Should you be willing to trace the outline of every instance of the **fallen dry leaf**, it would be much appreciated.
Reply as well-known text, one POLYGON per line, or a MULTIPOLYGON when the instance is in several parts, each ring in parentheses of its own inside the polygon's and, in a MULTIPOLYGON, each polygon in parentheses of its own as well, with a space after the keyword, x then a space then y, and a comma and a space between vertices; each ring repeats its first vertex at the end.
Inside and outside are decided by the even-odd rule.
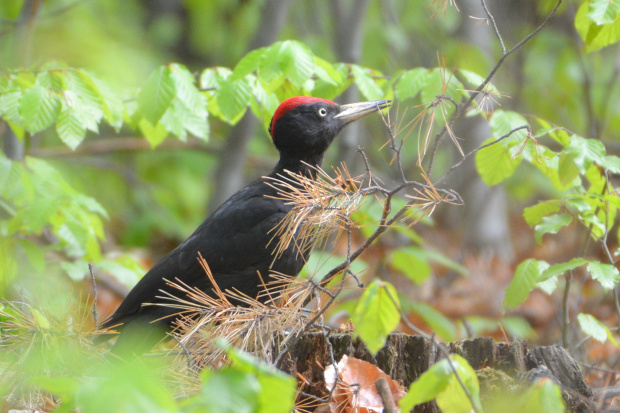
POLYGON ((324 374, 327 390, 331 390, 337 382, 329 407, 331 413, 383 413, 383 403, 376 389, 375 384, 380 378, 384 378, 388 381, 389 387, 395 402, 401 399, 406 394, 406 389, 397 382, 393 380, 379 368, 368 362, 344 355, 336 366, 331 365, 326 368, 324 374))

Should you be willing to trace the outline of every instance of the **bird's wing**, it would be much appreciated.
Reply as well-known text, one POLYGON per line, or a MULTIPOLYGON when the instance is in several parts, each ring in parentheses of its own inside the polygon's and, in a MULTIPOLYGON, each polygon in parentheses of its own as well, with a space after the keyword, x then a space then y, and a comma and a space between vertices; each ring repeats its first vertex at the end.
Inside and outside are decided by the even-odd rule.
POLYGON ((272 230, 286 214, 290 208, 281 201, 265 196, 267 186, 259 182, 245 188, 234 195, 210 217, 202 223, 190 237, 151 268, 132 290, 114 314, 102 324, 104 328, 131 320, 140 314, 151 313, 159 316, 173 314, 177 310, 153 306, 142 307, 142 303, 163 302, 156 296, 162 296, 161 289, 173 292, 164 279, 171 281, 178 279, 187 284, 205 290, 211 287, 206 274, 197 261, 199 252, 207 262, 215 280, 222 289, 239 285, 241 290, 245 281, 239 278, 256 278, 256 272, 266 273, 273 258, 271 253, 275 244, 269 242, 273 236, 272 230))

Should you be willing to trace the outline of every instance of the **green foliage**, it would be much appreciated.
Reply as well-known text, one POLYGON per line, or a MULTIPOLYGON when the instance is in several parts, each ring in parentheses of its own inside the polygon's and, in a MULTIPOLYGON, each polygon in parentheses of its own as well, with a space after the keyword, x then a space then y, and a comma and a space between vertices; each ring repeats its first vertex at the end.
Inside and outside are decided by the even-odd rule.
POLYGON ((527 259, 517 266, 513 279, 506 290, 506 294, 503 305, 508 308, 512 309, 524 302, 531 291, 537 284, 542 272, 546 270, 550 265, 546 262, 533 259, 527 259))
POLYGON ((613 289, 616 285, 620 279, 620 273, 614 265, 601 263, 598 261, 593 261, 588 264, 588 270, 591 274, 593 279, 597 280, 606 291, 613 289))
POLYGON ((97 261, 101 259, 100 243, 104 238, 103 219, 107 218, 107 213, 95 199, 88 197, 77 191, 66 182, 58 171, 48 163, 40 159, 29 158, 23 163, 8 160, 0 153, 0 176, 5 176, 5 182, 0 188, 0 195, 9 214, 8 218, 0 221, 0 242, 6 247, 2 249, 6 255, 0 277, 0 295, 6 296, 8 286, 20 269, 17 264, 24 266, 20 270, 44 271, 44 266, 40 250, 52 249, 65 254, 71 259, 80 259, 88 261, 97 261), (42 234, 44 230, 49 230, 58 241, 48 247, 35 245, 28 237, 42 234))
POLYGON ((31 307, 25 312, 16 307, 0 308, 0 325, 4 329, 3 350, 10 346, 8 351, 3 351, 0 362, 12 364, 19 360, 19 371, 4 369, 0 386, 8 386, 12 394, 19 394, 26 391, 35 394, 42 390, 60 399, 62 403, 53 411, 62 412, 71 412, 77 409, 86 412, 111 412, 136 411, 189 413, 194 412, 214 412, 283 413, 290 412, 295 404, 296 380, 250 355, 234 348, 228 348, 226 352, 231 365, 217 371, 203 369, 198 383, 193 371, 179 383, 174 374, 187 374, 170 371, 172 360, 165 357, 140 359, 127 362, 103 360, 100 351, 76 331, 74 322, 80 323, 88 312, 73 311, 61 320, 47 312, 31 307), (179 399, 172 382, 185 387, 185 397, 179 399), (191 395, 187 395, 187 386, 197 386, 191 395))
MULTIPOLYGON (((27 148, 58 142, 74 150, 86 140, 110 131, 143 135, 154 148, 170 136, 185 140, 191 136, 206 141, 237 122, 250 109, 267 129, 272 114, 280 101, 292 95, 307 94, 333 99, 354 85, 366 100, 393 96, 409 105, 421 104, 433 123, 444 125, 454 109, 451 102, 437 97, 444 95, 459 103, 481 84, 488 69, 488 56, 464 41, 448 42, 437 28, 455 31, 460 21, 455 11, 429 25, 420 1, 395 3, 393 12, 406 27, 387 27, 378 19, 371 19, 367 26, 382 33, 365 38, 366 60, 359 64, 334 63, 322 35, 303 43, 290 39, 242 55, 258 23, 260 2, 186 0, 181 6, 190 16, 186 30, 179 27, 178 15, 148 16, 135 1, 88 2, 77 7, 53 0, 46 2, 39 15, 44 23, 32 34, 36 39, 30 64, 20 64, 0 74, 0 117, 27 148), (165 51, 152 52, 153 44, 163 39, 171 51, 180 39, 203 60, 231 66, 190 68, 174 63, 156 67, 170 58, 165 51), (446 54, 448 64, 459 69, 413 67, 395 59, 392 53, 414 58, 416 63, 434 61, 437 48, 446 54), (387 62, 409 68, 386 77, 379 68, 387 62), (416 37, 419 50, 412 50, 408 39, 416 37), (69 62, 43 63, 51 57, 69 62), (56 6, 64 15, 53 20, 56 6), (102 80, 112 73, 115 84, 102 80), (161 36, 163 26, 171 36, 161 36), (226 35, 234 31, 235 43, 226 35)), ((493 137, 485 143, 504 138, 476 153, 476 167, 484 182, 490 185, 514 182, 518 171, 530 166, 536 180, 537 198, 545 200, 523 211, 537 241, 577 226, 585 228, 595 242, 605 240, 614 226, 620 200, 607 181, 607 173, 620 174, 620 158, 607 154, 603 141, 579 136, 614 138, 619 125, 614 113, 614 84, 598 81, 614 71, 605 59, 582 57, 572 38, 552 29, 530 48, 519 90, 515 111, 497 110, 489 114, 483 104, 466 108, 468 116, 479 115, 489 119, 493 137), (593 88, 587 112, 584 108, 582 89, 593 88), (568 128, 556 127, 542 116, 568 128), (523 114, 534 113, 538 116, 526 119, 523 114), (561 109, 548 102, 562 102, 561 109), (535 122, 543 127, 534 132, 535 122)), ((176 153, 167 158, 157 151, 151 161, 138 154, 124 173, 147 183, 146 190, 126 183, 111 190, 99 171, 82 179, 98 200, 80 191, 79 179, 89 174, 82 169, 29 157, 20 163, 0 156, 0 296, 6 295, 14 280, 27 273, 42 274, 49 270, 49 252, 73 281, 84 279, 89 261, 131 286, 142 271, 129 257, 104 258, 101 249, 108 206, 122 201, 143 207, 109 226, 128 226, 121 237, 140 243, 152 236, 152 222, 167 236, 177 237, 193 229, 195 217, 202 215, 208 190, 195 193, 207 172, 204 157, 176 153)), ((278 392, 266 393, 269 386, 291 398, 291 383, 260 372, 240 363, 219 373, 204 373, 202 393, 183 407, 170 402, 172 396, 148 370, 136 368, 143 377, 120 378, 118 383, 138 388, 114 399, 119 409, 161 411, 278 411, 268 402, 280 399, 278 392), (230 394, 236 405, 215 405, 222 394, 230 394), (139 394, 144 390, 156 404, 147 404, 139 394), (156 396, 143 387, 151 384, 156 396)), ((587 264, 587 270, 606 291, 616 286, 620 275, 611 263, 575 258, 554 265, 531 259, 520 263, 506 294, 505 307, 513 308, 523 302, 534 287, 553 293, 559 276, 587 264)), ((355 310, 354 321, 361 337, 375 352, 382 346, 386 335, 397 326, 398 309, 386 294, 398 299, 392 285, 373 281, 355 310)), ((582 1, 574 23, 589 53, 619 41, 620 5, 606 0, 582 1)), ((438 252, 416 246, 388 253, 386 262, 418 284, 430 278, 432 262, 466 275, 465 268, 438 252)), ((38 383, 64 397, 63 409, 90 403, 90 397, 110 407, 104 398, 96 399, 93 388, 110 385, 109 399, 124 389, 108 382, 116 373, 111 371, 82 382, 74 377, 55 377, 38 383)), ((562 411, 559 389, 548 381, 534 385, 514 405, 525 411, 562 411)), ((453 323, 425 303, 405 303, 401 296, 402 307, 419 315, 444 339, 454 339, 458 334, 453 323)), ((446 369, 439 385, 433 392, 446 410, 466 408, 457 386, 446 369)), ((0 2, 0 17, 21 23, 22 0, 0 2)), ((596 337, 612 338, 602 324, 582 315, 578 316, 583 332, 596 337)), ((51 323, 51 315, 33 310, 32 317, 46 337, 51 323)), ((521 319, 502 319, 507 331, 528 333, 521 319)), ((422 236, 412 229, 398 226, 395 231, 421 246, 422 236)), ((471 321, 479 332, 497 320, 475 319, 471 321)), ((306 10, 295 19, 303 33, 308 14, 306 10)), ((482 92, 499 97, 500 91, 489 83, 482 92)), ((32 49, 16 35, 15 48, 32 49)), ((15 61, 9 51, 3 52, 4 62, 15 61)), ((295 38, 296 28, 288 28, 287 38, 295 38)), ((378 215, 374 209, 366 221, 371 223, 378 215)), ((368 226, 360 228, 365 236, 373 229, 368 226)), ((549 2, 540 2, 539 11, 549 7, 549 2)), ((319 4, 317 14, 330 8, 319 4)), ((117 158, 124 166, 129 157, 117 158)))
POLYGON ((217 371, 203 370, 201 374, 202 387, 199 394, 185 402, 183 412, 194 412, 223 413, 230 412, 265 413, 269 412, 280 413, 286 413, 291 411, 294 405, 296 390, 296 383, 295 379, 264 363, 253 357, 234 348, 229 348, 228 354, 232 361, 232 366, 217 371))
POLYGON ((119 97, 108 85, 93 74, 83 69, 73 69, 57 63, 50 63, 37 72, 19 71, 0 76, 0 115, 7 120, 16 134, 23 139, 22 128, 31 134, 42 131, 54 125, 58 136, 64 144, 74 149, 83 141, 87 130, 97 133, 99 124, 104 120, 117 130, 121 127, 123 108, 119 97))
POLYGON ((557 288, 557 277, 575 269, 587 263, 587 269, 593 279, 597 281, 606 292, 614 287, 620 280, 620 273, 615 266, 597 261, 589 261, 582 258, 576 257, 567 262, 560 263, 550 266, 547 262, 533 259, 527 259, 520 263, 515 271, 514 277, 507 289, 504 304, 506 307, 512 309, 524 302, 527 297, 532 290, 537 287, 550 294, 557 288))
POLYGON ((411 246, 396 250, 390 253, 388 260, 394 268, 398 269, 416 284, 422 284, 430 277, 432 272, 430 263, 436 263, 444 267, 454 271, 463 276, 469 276, 468 270, 463 266, 440 252, 428 249, 420 248, 411 246))
POLYGON ((522 160, 521 147, 526 144, 527 133, 525 129, 520 130, 513 133, 512 131, 520 127, 528 125, 527 121, 520 115, 514 112, 508 112, 501 110, 497 110, 493 114, 490 120, 490 124, 493 137, 484 142, 483 145, 488 144, 493 141, 502 137, 506 137, 496 144, 486 147, 477 152, 476 157, 476 167, 480 176, 487 185, 496 185, 513 175, 522 160))
POLYGON ((595 0, 582 3, 575 18, 575 26, 583 41, 586 43, 588 52, 592 52, 613 44, 620 40, 620 7, 617 3, 604 0, 595 0))
POLYGON ((456 328, 455 324, 451 320, 428 304, 421 302, 411 302, 401 298, 401 302, 404 309, 418 315, 432 330, 435 333, 443 340, 447 342, 455 341, 457 339, 456 328))
POLYGON ((387 336, 396 329, 400 321, 399 303, 397 290, 390 284, 384 281, 374 280, 366 289, 359 300, 352 316, 352 320, 355 327, 355 332, 364 342, 372 354, 376 354, 381 349, 385 343, 387 336))
POLYGON ((602 343, 609 339, 617 348, 618 346, 618 342, 612 334, 608 327, 607 327, 601 322, 592 315, 588 314, 580 313, 577 317, 580 327, 583 333, 593 338, 602 343))
POLYGON ((485 411, 492 412, 516 413, 527 411, 527 412, 544 413, 548 412, 559 413, 567 411, 560 387, 552 381, 547 379, 543 379, 532 384, 523 391, 515 395, 513 392, 500 391, 489 400, 485 400, 484 405, 485 411))
POLYGON ((410 387, 406 396, 398 402, 402 411, 409 411, 419 404, 435 399, 439 408, 443 411, 456 412, 471 412, 473 403, 477 411, 481 411, 478 377, 475 372, 465 359, 458 355, 451 355, 449 359, 443 359, 433 365, 416 380, 410 387), (459 379, 467 390, 471 399, 467 395, 459 379))
POLYGON ((221 67, 205 69, 200 76, 199 84, 186 67, 174 63, 156 68, 134 96, 123 90, 115 89, 89 71, 69 67, 59 63, 52 63, 37 71, 18 71, 0 76, 0 116, 7 120, 18 135, 23 137, 20 127, 32 135, 55 125, 56 133, 63 143, 74 149, 83 141, 87 131, 98 132, 99 125, 104 120, 117 130, 122 126, 123 116, 128 126, 140 131, 153 146, 159 145, 167 135, 171 134, 182 140, 186 139, 188 133, 205 140, 209 138, 208 112, 231 124, 237 123, 250 106, 266 127, 274 110, 280 100, 294 95, 312 94, 315 89, 325 96, 334 98, 353 82, 369 100, 383 98, 381 73, 354 65, 334 65, 314 55, 308 47, 296 41, 283 41, 248 53, 233 70, 221 67))

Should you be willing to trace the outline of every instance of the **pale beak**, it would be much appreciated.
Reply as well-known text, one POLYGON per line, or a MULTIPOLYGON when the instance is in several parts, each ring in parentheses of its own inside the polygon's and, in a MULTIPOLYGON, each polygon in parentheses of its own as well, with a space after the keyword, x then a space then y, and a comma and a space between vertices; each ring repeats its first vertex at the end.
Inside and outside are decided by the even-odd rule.
POLYGON ((340 106, 340 112, 333 118, 342 120, 345 125, 366 115, 390 106, 391 102, 390 100, 380 100, 378 101, 361 102, 343 105, 340 106))

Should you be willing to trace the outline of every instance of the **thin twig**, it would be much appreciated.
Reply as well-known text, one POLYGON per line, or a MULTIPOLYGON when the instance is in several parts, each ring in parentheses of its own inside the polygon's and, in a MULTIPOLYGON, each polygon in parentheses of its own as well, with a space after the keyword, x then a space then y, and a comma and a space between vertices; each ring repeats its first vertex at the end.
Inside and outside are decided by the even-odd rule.
POLYGON ((398 409, 396 405, 391 391, 387 379, 384 377, 382 377, 376 381, 375 385, 377 392, 381 398, 383 405, 383 409, 384 413, 398 413, 398 409))
POLYGON ((88 263, 88 266, 92 282, 93 288, 93 292, 94 296, 93 305, 91 312, 93 316, 95 327, 98 328, 99 324, 97 308, 98 298, 98 292, 97 285, 93 270, 93 266, 92 263, 88 263))
POLYGON ((572 269, 565 274, 565 286, 562 303, 562 341, 563 347, 570 351, 568 334, 568 330, 570 323, 570 319, 569 296, 572 278, 572 269))
POLYGON ((489 19, 497 37, 500 44, 502 50, 502 54, 506 54, 506 48, 502 37, 499 31, 498 27, 496 23, 493 15, 489 10, 485 0, 481 0, 482 5, 484 9, 488 19, 489 19))
POLYGON ((494 145, 503 140, 509 137, 516 132, 520 130, 526 129, 531 136, 532 132, 530 125, 523 125, 512 130, 506 134, 489 143, 482 145, 466 154, 460 161, 455 164, 439 179, 433 185, 437 185, 443 182, 448 176, 450 174, 471 156, 481 150, 487 147, 494 145))
POLYGON ((544 20, 536 29, 526 36, 511 49, 503 53, 482 83, 471 93, 470 97, 455 110, 444 126, 436 135, 427 170, 427 174, 430 176, 432 172, 434 161, 440 141, 448 130, 452 130, 453 123, 462 115, 475 99, 489 83, 499 69, 503 64, 506 58, 520 48, 542 30, 556 13, 558 9, 564 0, 558 0, 554 8, 544 20))

